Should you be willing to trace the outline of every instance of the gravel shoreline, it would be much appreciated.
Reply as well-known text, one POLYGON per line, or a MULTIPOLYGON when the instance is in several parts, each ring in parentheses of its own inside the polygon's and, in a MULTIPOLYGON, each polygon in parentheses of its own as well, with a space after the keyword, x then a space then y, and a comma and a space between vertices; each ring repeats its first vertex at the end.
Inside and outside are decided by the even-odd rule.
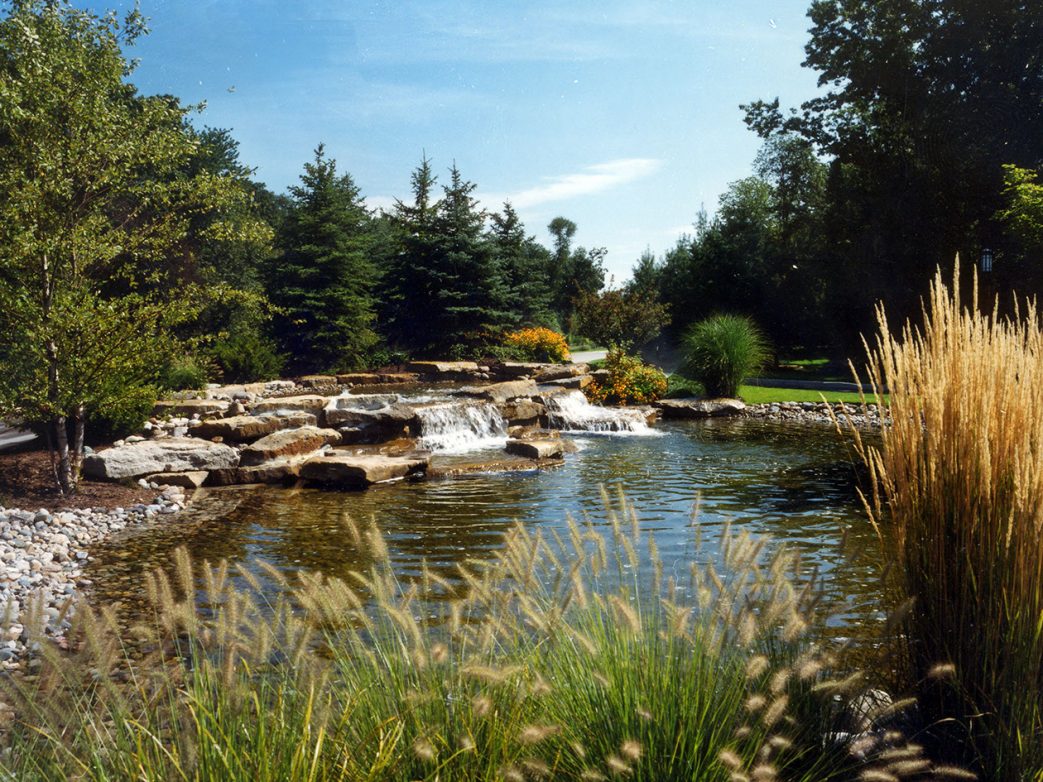
POLYGON ((185 506, 185 491, 179 487, 167 487, 150 503, 108 510, 100 508, 54 511, 41 510, 35 511, 0 508, 0 672, 36 668, 40 661, 31 654, 38 649, 39 640, 33 638, 23 623, 24 617, 33 616, 37 605, 44 636, 63 646, 77 600, 90 590, 91 582, 83 573, 90 558, 89 547, 116 532, 162 515, 170 517, 185 506))
POLYGON ((879 428, 881 424, 880 410, 876 404, 868 404, 865 412, 860 405, 843 403, 830 404, 818 402, 785 402, 750 405, 746 407, 745 415, 749 417, 781 422, 791 422, 825 424, 834 424, 829 412, 830 406, 842 425, 849 419, 856 426, 862 428, 879 428))

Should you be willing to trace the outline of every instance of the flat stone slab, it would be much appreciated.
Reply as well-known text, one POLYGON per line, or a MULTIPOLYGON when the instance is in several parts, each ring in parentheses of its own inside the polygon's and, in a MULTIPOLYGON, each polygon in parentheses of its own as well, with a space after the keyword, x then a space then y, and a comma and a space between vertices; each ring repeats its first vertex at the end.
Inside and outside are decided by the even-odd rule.
POLYGON ((321 388, 338 385, 338 381, 336 375, 306 375, 297 379, 298 384, 306 388, 321 388))
POLYGON ((340 443, 341 435, 337 430, 307 426, 296 429, 278 431, 265 436, 244 448, 240 454, 240 465, 244 467, 261 465, 265 462, 281 458, 287 458, 315 452, 327 445, 335 445, 340 443))
POLYGON ((581 390, 591 384, 595 378, 588 374, 581 374, 573 376, 545 381, 545 385, 553 386, 566 389, 581 390))
POLYGON ((219 420, 205 421, 191 431, 198 437, 208 439, 219 437, 228 442, 251 442, 279 430, 304 426, 315 426, 317 416, 307 413, 299 412, 284 416, 267 415, 263 416, 235 416, 219 420))
POLYGON ((197 414, 201 416, 219 414, 225 412, 231 404, 227 401, 214 399, 184 399, 182 400, 161 400, 156 402, 153 409, 153 414, 157 416, 166 416, 164 415, 190 417, 197 414))
POLYGON ((495 367, 495 371, 498 376, 513 378, 534 377, 547 369, 550 365, 538 362, 505 362, 495 367))
POLYGON ((302 461, 280 461, 261 465, 242 467, 211 471, 206 482, 206 486, 220 486, 254 484, 280 484, 293 483, 298 480, 302 461))
POLYGON ((586 364, 577 364, 569 363, 567 364, 554 364, 546 365, 534 378, 537 383, 545 383, 585 375, 589 372, 589 366, 586 364))
POLYGON ((468 388, 460 389, 459 394, 475 397, 501 403, 516 399, 532 397, 538 393, 535 381, 530 379, 515 380, 468 388))
POLYGON ((399 479, 426 471, 429 461, 425 458, 399 457, 379 455, 365 455, 335 454, 312 458, 302 465, 300 475, 303 479, 322 484, 347 488, 363 488, 378 483, 399 479))
POLYGON ((479 370, 478 363, 469 361, 412 361, 407 366, 408 371, 427 376, 448 376, 452 377, 477 374, 479 370))
POLYGON ((276 398, 262 399, 252 405, 251 409, 254 414, 275 413, 281 411, 308 412, 316 415, 328 405, 330 398, 320 395, 312 394, 276 398))
POLYGON ((564 447, 561 439, 528 439, 524 440, 512 439, 507 441, 505 449, 508 453, 526 458, 539 460, 546 459, 563 459, 564 447))
POLYGON ((170 437, 157 440, 149 440, 101 450, 84 458, 83 471, 88 478, 106 480, 117 480, 161 473, 200 471, 234 467, 238 465, 239 457, 237 451, 229 446, 196 438, 179 438, 170 437))
POLYGON ((742 414, 746 410, 746 406, 741 400, 724 398, 718 399, 704 399, 683 398, 679 399, 666 399, 660 400, 654 404, 664 419, 692 419, 730 416, 742 414))
POLYGON ((189 471, 185 472, 170 472, 158 473, 150 475, 145 478, 148 482, 163 486, 176 486, 188 489, 196 489, 201 487, 204 483, 209 473, 208 471, 189 471))

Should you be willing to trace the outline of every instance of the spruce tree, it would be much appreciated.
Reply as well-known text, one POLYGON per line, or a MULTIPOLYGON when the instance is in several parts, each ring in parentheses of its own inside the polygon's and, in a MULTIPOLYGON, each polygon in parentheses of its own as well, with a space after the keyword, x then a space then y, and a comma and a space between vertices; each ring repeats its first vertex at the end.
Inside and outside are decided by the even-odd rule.
POLYGON ((525 234, 524 226, 510 202, 505 202, 502 213, 491 215, 491 239, 504 279, 510 313, 517 324, 557 327, 557 320, 551 309, 553 293, 550 277, 551 254, 532 237, 525 234))
POLYGON ((378 341, 373 329, 375 270, 369 258, 368 215, 361 201, 359 190, 349 175, 337 175, 335 160, 325 157, 324 145, 319 144, 312 162, 305 164, 300 186, 291 188, 292 206, 283 226, 279 240, 281 251, 273 263, 269 281, 269 296, 280 311, 276 319, 275 332, 280 345, 288 354, 291 367, 300 372, 356 368, 362 365, 368 352, 378 341))

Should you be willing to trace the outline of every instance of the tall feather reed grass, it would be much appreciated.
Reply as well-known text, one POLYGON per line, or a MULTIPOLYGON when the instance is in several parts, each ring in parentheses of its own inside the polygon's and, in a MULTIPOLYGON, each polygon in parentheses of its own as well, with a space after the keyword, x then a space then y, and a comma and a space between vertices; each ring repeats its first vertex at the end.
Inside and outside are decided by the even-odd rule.
POLYGON ((38 680, 3 682, 7 711, 0 778, 15 780, 163 780, 278 782, 342 780, 724 780, 742 782, 955 778, 930 775, 919 750, 890 735, 863 734, 850 743, 836 733, 845 702, 864 688, 863 676, 838 669, 836 659, 809 632, 829 614, 816 581, 795 555, 738 531, 726 529, 716 566, 706 552, 681 576, 664 574, 653 535, 642 533, 632 506, 608 498, 609 525, 571 522, 565 535, 514 528, 494 561, 469 563, 458 574, 464 588, 429 571, 411 583, 396 580, 380 530, 344 522, 345 545, 368 548, 377 564, 348 582, 303 573, 291 583, 275 569, 267 573, 284 588, 268 599, 249 570, 221 565, 194 568, 182 551, 171 576, 157 570, 147 581, 155 616, 127 630, 112 609, 79 611, 74 653, 45 645, 38 680), (251 587, 232 588, 233 574, 251 587))
POLYGON ((941 750, 974 764, 987 780, 1043 780, 1043 459, 1043 331, 1033 302, 1009 319, 979 312, 976 276, 969 306, 962 306, 957 268, 950 288, 938 271, 924 306, 922 328, 906 324, 899 334, 889 330, 882 305, 878 310, 879 336, 868 348, 868 373, 879 402, 883 388, 889 389, 891 425, 883 428, 879 448, 863 444, 854 428, 857 447, 870 472, 874 491, 866 502, 875 524, 890 526, 889 534, 895 541, 898 600, 910 600, 895 646, 902 683, 916 691, 927 728, 926 736, 941 750))

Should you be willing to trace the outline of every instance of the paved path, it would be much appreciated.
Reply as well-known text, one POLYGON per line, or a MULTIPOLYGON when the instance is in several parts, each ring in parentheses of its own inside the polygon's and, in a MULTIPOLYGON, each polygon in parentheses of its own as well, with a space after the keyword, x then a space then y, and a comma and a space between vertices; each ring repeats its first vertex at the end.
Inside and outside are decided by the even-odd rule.
POLYGON ((11 427, 0 422, 0 451, 4 450, 30 442, 36 439, 36 435, 28 431, 11 427))
POLYGON ((592 361, 604 359, 607 355, 607 350, 595 350, 591 351, 581 351, 572 353, 571 355, 573 363, 588 363, 592 361))

